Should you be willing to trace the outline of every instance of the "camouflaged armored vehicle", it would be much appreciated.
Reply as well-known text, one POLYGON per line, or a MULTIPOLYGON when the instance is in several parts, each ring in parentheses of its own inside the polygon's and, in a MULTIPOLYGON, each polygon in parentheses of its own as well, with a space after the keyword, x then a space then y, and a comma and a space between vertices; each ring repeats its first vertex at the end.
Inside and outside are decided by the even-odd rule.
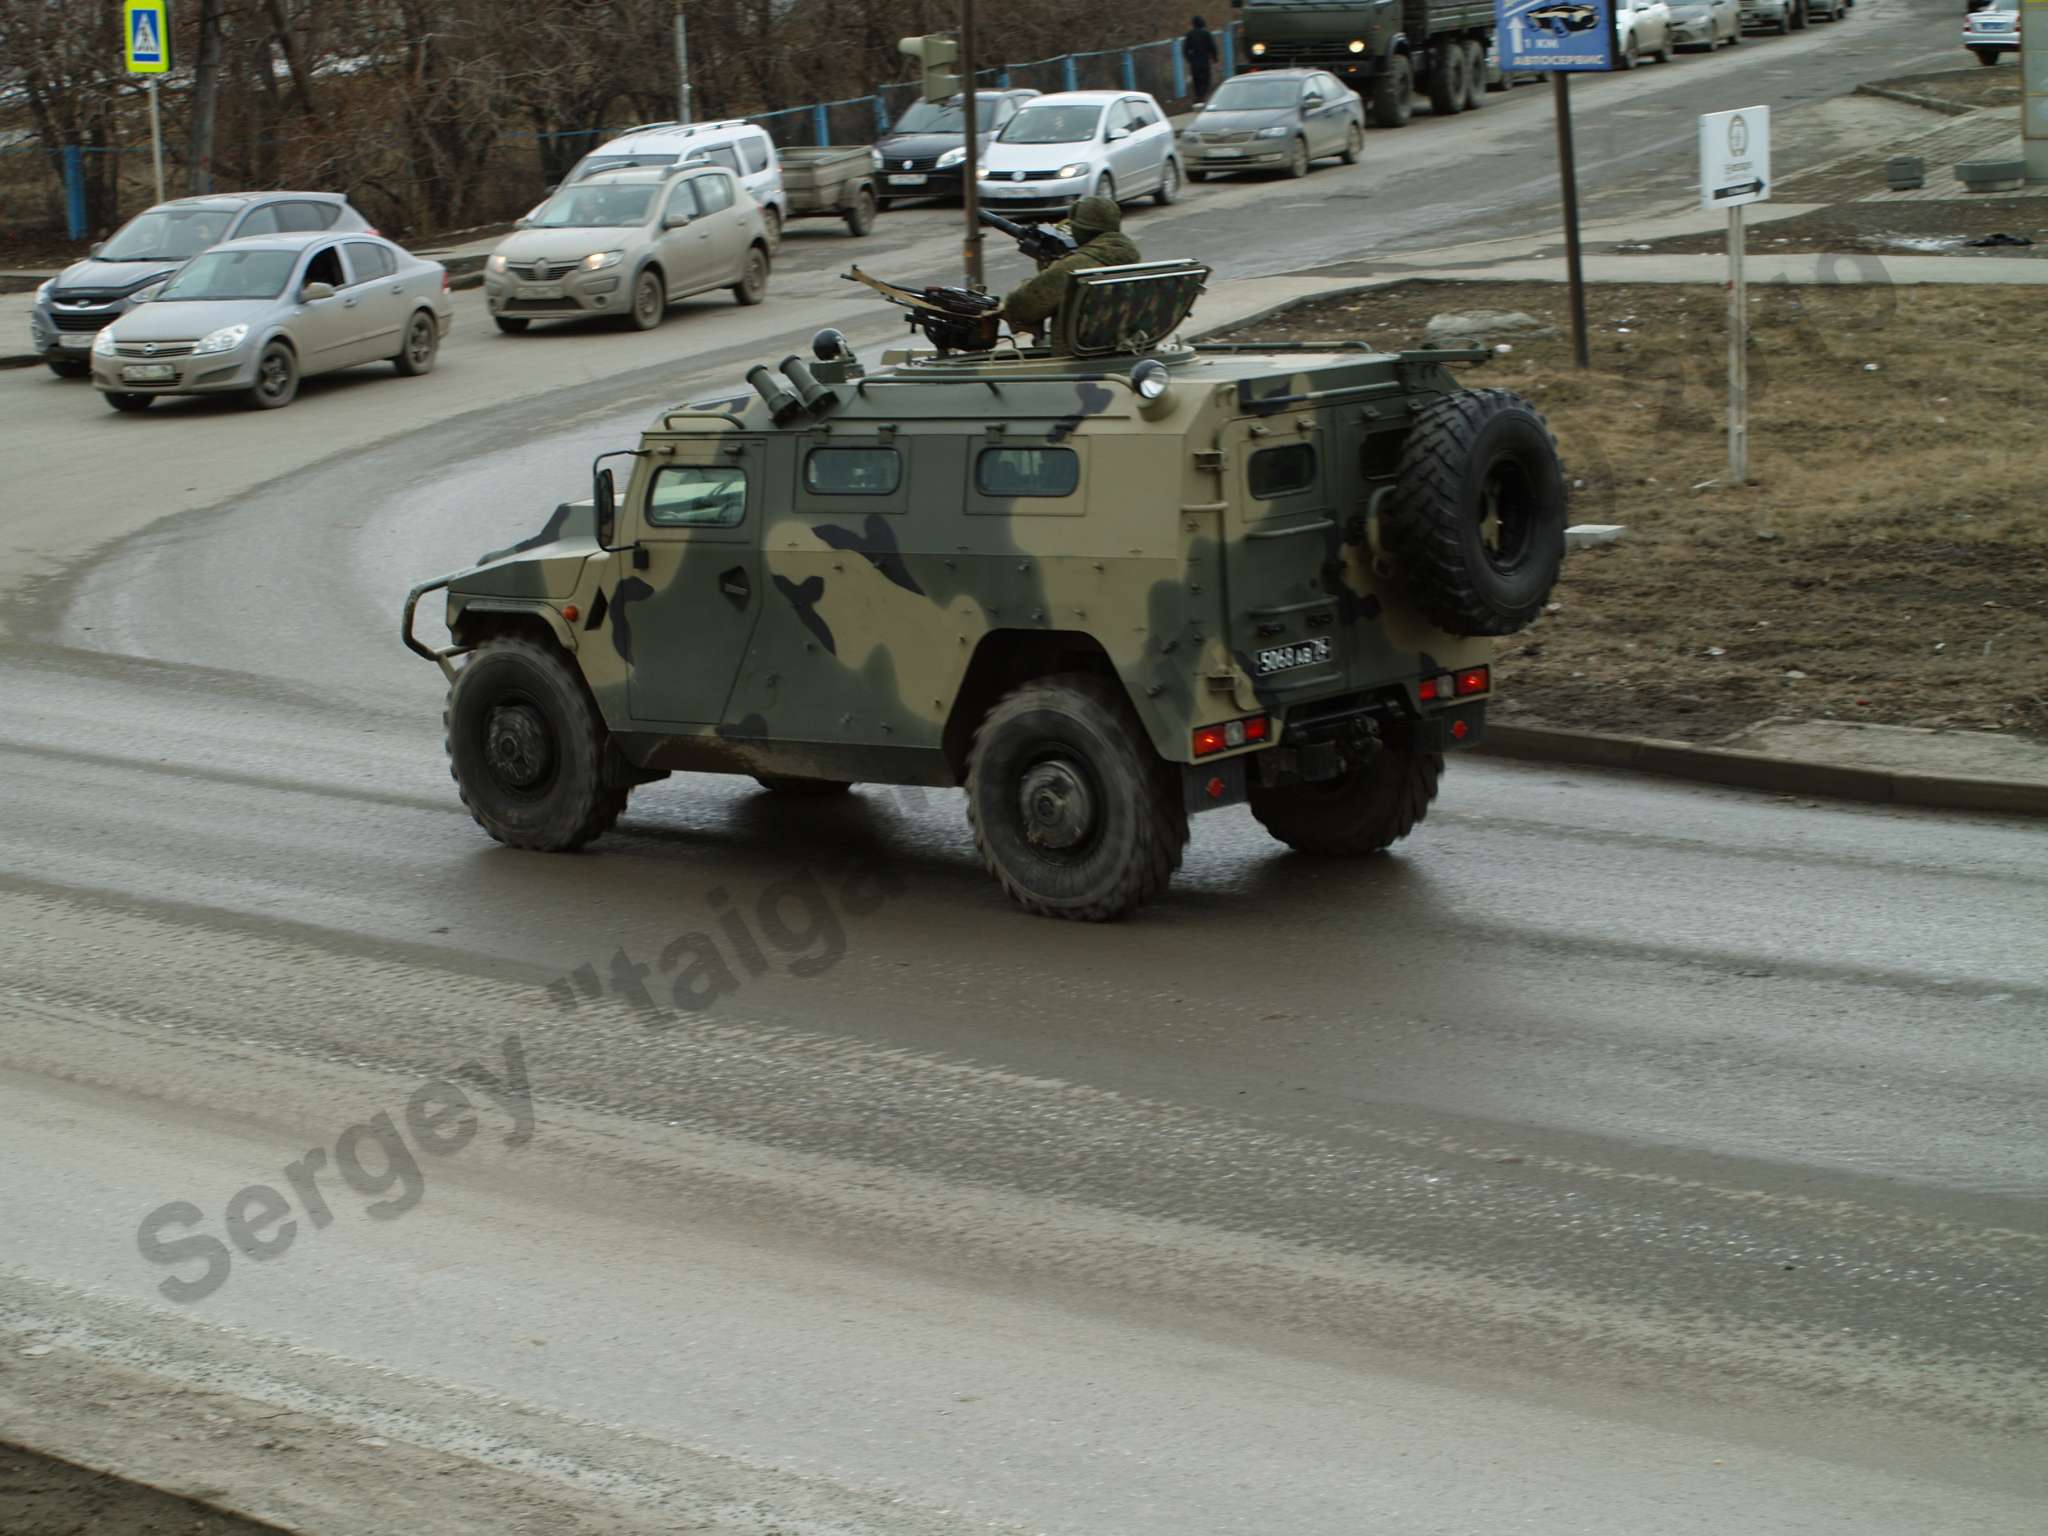
POLYGON ((561 506, 537 535, 409 594, 404 638, 448 673, 447 748, 462 797, 491 836, 522 849, 571 850, 613 825, 633 788, 676 771, 750 774, 773 793, 827 795, 861 782, 961 787, 986 866, 1027 910, 1084 920, 1118 917, 1162 891, 1182 858, 1191 812, 1243 803, 1276 838, 1310 854, 1370 854, 1411 832, 1436 794, 1445 749, 1478 741, 1493 683, 1493 642, 1539 612, 1562 561, 1565 496, 1552 437, 1536 411, 1507 392, 1469 390, 1447 365, 1486 355, 1171 343, 1209 272, 1194 262, 1161 262, 1077 273, 1045 347, 894 352, 865 368, 829 330, 806 359, 751 370, 748 390, 664 411, 630 453, 622 493, 601 457, 590 501, 561 506), (443 587, 452 646, 430 647, 412 633, 418 599, 443 587))

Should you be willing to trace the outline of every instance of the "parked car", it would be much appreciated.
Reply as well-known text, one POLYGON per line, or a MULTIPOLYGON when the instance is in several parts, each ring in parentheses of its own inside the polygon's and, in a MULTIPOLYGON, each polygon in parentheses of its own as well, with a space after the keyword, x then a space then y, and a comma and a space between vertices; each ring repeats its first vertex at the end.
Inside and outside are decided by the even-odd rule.
POLYGON ((791 213, 776 147, 765 130, 742 119, 696 124, 660 123, 638 126, 609 141, 582 157, 560 184, 566 186, 603 171, 630 168, 669 169, 691 161, 709 162, 732 171, 755 203, 762 209, 770 250, 779 245, 782 228, 791 213))
POLYGON ((1675 0, 1670 5, 1670 20, 1674 47, 1682 50, 1699 49, 1712 52, 1724 43, 1733 47, 1741 42, 1741 17, 1739 0, 1675 0))
POLYGON ((198 253, 226 239, 298 231, 375 231, 340 194, 305 192, 247 192, 182 198, 155 205, 126 222, 109 239, 91 246, 87 259, 73 263, 35 291, 30 317, 31 346, 59 376, 84 378, 92 372, 90 357, 95 334, 149 295, 198 253))
POLYGON ((670 304, 711 289, 730 288, 740 304, 757 304, 766 292, 771 262, 765 211, 744 195, 740 180, 728 167, 690 160, 679 168, 639 168, 603 171, 565 184, 492 253, 485 263, 486 304, 499 330, 523 334, 532 320, 615 316, 641 331, 658 326, 670 304))
POLYGON ((1365 141, 1365 111, 1359 96, 1331 74, 1311 68, 1240 73, 1224 82, 1180 134, 1181 150, 1190 180, 1203 181, 1212 173, 1256 169, 1283 170, 1292 177, 1306 176, 1314 159, 1338 155, 1347 165, 1358 161, 1365 141))
POLYGON ((988 146, 988 164, 980 168, 981 199, 993 210, 1005 213, 1062 211, 1080 197, 1095 194, 1126 203, 1150 193, 1162 206, 1178 200, 1184 175, 1172 128, 1155 99, 1144 93, 1121 91, 1079 91, 1043 95, 1022 107, 988 146))
POLYGON ((370 233, 264 234, 235 239, 196 255, 150 299, 99 331, 91 349, 93 382, 115 410, 145 411, 159 395, 238 393, 255 408, 289 405, 304 377, 374 361, 393 361, 400 375, 417 376, 431 371, 453 315, 447 270, 370 233))
POLYGON ((2016 5, 2007 8, 1994 5, 1976 10, 1967 16, 1963 34, 1963 43, 1984 66, 1995 65, 2005 52, 2018 52, 2020 48, 2019 14, 2016 5))
POLYGON ((1852 0, 1806 0, 1807 12, 1809 20, 1824 19, 1832 23, 1847 18, 1852 0))
MULTIPOLYGON (((874 171, 882 178, 881 206, 886 209, 892 199, 907 196, 960 196, 966 149, 964 95, 939 102, 921 100, 910 106, 872 147, 874 171)), ((1022 105, 1042 94, 1034 89, 977 90, 978 160, 985 159, 990 138, 1001 131, 1022 105)))
POLYGON ((1739 0, 1741 23, 1745 30, 1769 30, 1781 35, 1806 28, 1808 19, 1807 0, 1739 0))
POLYGON ((1633 70, 1645 55, 1661 63, 1671 60, 1674 45, 1670 9, 1665 0, 1614 0, 1614 17, 1616 32, 1616 68, 1633 70))
POLYGON ((780 150, 788 218, 831 217, 844 219, 851 234, 864 237, 872 230, 880 205, 871 151, 867 146, 815 146, 780 150))

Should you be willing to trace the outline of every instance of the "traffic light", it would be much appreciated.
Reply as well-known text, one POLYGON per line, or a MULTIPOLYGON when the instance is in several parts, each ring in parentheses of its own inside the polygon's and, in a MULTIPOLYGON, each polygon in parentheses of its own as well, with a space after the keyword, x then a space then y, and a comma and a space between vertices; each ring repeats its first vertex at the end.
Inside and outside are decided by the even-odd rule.
POLYGON ((963 82, 956 70, 959 60, 959 42, 954 34, 936 34, 927 36, 902 38, 899 42, 899 52, 920 62, 922 73, 922 95, 927 101, 942 102, 961 91, 963 82))

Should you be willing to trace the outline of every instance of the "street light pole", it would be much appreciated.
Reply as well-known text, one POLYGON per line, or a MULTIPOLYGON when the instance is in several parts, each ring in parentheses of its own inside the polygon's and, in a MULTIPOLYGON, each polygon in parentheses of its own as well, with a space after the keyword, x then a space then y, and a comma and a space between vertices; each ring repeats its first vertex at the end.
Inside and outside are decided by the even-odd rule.
POLYGON ((967 287, 975 291, 984 291, 983 239, 978 219, 978 163, 979 157, 974 18, 974 0, 961 0, 960 46, 963 95, 965 157, 963 163, 963 206, 966 224, 964 263, 967 287))
POLYGON ((691 88, 689 80, 686 22, 682 4, 677 4, 674 14, 674 37, 678 85, 678 122, 687 125, 692 121, 691 106, 691 88))

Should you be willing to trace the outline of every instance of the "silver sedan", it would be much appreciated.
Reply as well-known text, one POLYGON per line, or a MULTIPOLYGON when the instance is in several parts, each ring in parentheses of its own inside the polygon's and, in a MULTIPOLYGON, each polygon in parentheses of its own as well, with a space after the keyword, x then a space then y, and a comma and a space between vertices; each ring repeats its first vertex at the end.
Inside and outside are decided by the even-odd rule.
POLYGON ((195 258, 148 301, 101 330, 92 349, 93 382, 117 411, 144 411, 158 395, 237 393, 255 408, 277 408, 292 402, 302 378, 366 362, 392 361, 403 376, 428 373, 453 320, 446 269, 367 233, 254 236, 226 242, 195 258))

